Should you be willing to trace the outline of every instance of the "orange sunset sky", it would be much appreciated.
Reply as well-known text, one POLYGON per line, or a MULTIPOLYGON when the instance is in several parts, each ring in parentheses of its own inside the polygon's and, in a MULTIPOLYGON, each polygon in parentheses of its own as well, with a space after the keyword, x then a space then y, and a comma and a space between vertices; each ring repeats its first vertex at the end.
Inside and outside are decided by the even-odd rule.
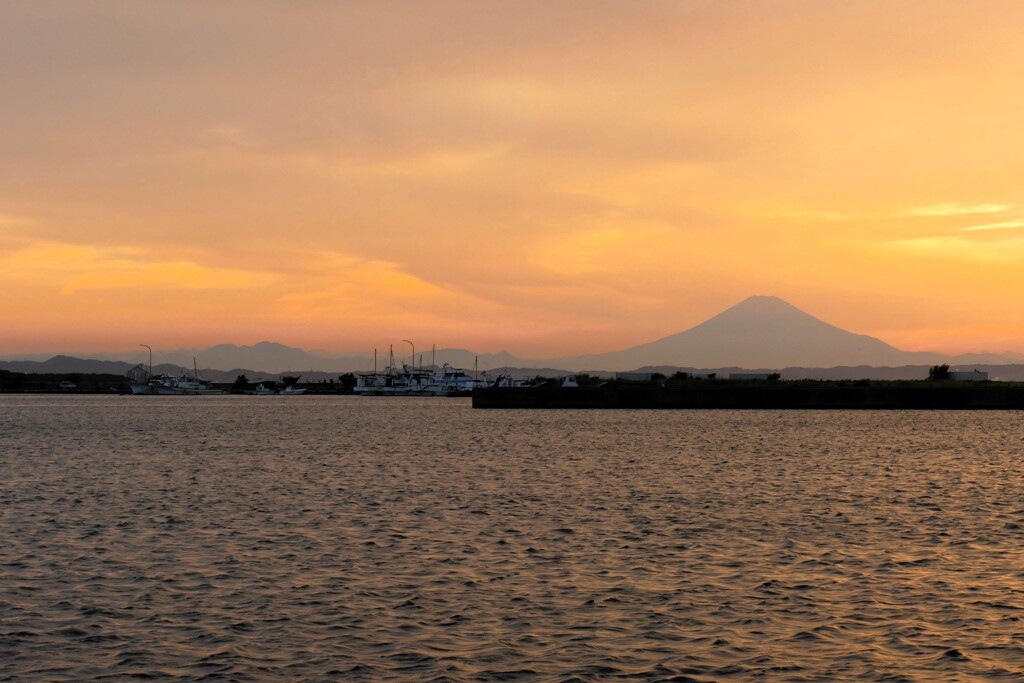
POLYGON ((830 323, 915 351, 1024 351, 1024 3, 1013 1, 530 1, 64 2, 7 0, 0 10, 0 354, 190 347, 265 340, 336 351, 364 351, 402 340, 538 357, 617 350, 689 328, 752 294, 773 294, 830 323))

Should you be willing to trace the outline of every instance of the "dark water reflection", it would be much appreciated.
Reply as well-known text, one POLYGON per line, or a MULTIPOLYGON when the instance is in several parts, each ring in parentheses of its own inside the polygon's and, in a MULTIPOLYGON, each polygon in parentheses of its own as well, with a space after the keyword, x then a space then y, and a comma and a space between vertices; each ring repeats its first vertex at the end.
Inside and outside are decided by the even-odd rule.
POLYGON ((1024 479, 1021 475, 1024 416, 1021 412, 622 412, 472 411, 467 400, 282 397, 3 397, 0 407, 0 679, 67 681, 161 678, 188 680, 749 680, 1024 680, 1024 479))

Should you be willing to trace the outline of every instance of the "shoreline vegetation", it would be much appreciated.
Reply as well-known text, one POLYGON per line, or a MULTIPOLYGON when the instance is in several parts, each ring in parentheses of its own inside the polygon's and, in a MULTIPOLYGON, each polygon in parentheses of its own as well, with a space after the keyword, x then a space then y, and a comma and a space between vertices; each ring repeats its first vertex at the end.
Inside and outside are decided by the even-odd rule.
MULTIPOLYGON (((105 373, 22 373, 4 370, 0 370, 0 393, 39 394, 132 394, 128 378, 124 375, 105 373)), ((212 387, 221 389, 230 394, 255 394, 255 387, 260 384, 272 389, 285 388, 291 379, 309 394, 351 394, 356 378, 350 373, 346 373, 335 378, 298 383, 298 378, 284 377, 278 380, 250 379, 241 374, 232 382, 211 383, 212 387)))
MULTIPOLYGON (((578 386, 562 387, 560 378, 536 376, 527 387, 490 387, 474 390, 472 398, 472 407, 486 409, 603 409, 626 408, 649 409, 1024 409, 1024 382, 947 380, 944 366, 935 366, 926 378, 915 380, 839 380, 781 379, 777 373, 755 379, 725 379, 714 375, 697 377, 680 371, 668 377, 655 373, 643 381, 606 378, 585 374, 574 376, 578 386)), ((131 394, 126 379, 122 375, 70 373, 38 374, 0 371, 0 393, 45 394, 131 394)), ((307 395, 351 395, 350 376, 342 375, 336 381, 318 380, 301 384, 307 395)), ((216 385, 229 393, 248 394, 251 382, 242 375, 232 384, 216 385)))

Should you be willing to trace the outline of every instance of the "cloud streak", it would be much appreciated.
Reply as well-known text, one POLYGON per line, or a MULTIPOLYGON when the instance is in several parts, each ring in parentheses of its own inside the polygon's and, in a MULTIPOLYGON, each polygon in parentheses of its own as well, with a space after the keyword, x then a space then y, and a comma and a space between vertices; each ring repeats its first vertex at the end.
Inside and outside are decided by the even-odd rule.
POLYGON ((941 217, 986 214, 1003 213, 1016 207, 1011 204, 996 204, 992 203, 980 204, 964 204, 948 203, 915 208, 907 210, 903 215, 910 217, 941 217))
POLYGON ((983 224, 958 229, 962 232, 982 232, 998 230, 1011 230, 1024 228, 1024 220, 1013 220, 1002 222, 983 224))

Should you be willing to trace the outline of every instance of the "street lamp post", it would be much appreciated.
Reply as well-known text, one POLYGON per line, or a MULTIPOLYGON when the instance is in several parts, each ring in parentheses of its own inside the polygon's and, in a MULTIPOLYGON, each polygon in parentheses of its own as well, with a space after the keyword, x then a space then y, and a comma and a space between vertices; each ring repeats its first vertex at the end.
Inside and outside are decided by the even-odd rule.
POLYGON ((411 363, 414 370, 415 370, 415 346, 412 341, 403 339, 402 341, 410 344, 412 348, 412 356, 411 363))
POLYGON ((152 377, 152 351, 151 347, 145 344, 140 344, 140 346, 147 348, 149 351, 149 377, 152 377))

